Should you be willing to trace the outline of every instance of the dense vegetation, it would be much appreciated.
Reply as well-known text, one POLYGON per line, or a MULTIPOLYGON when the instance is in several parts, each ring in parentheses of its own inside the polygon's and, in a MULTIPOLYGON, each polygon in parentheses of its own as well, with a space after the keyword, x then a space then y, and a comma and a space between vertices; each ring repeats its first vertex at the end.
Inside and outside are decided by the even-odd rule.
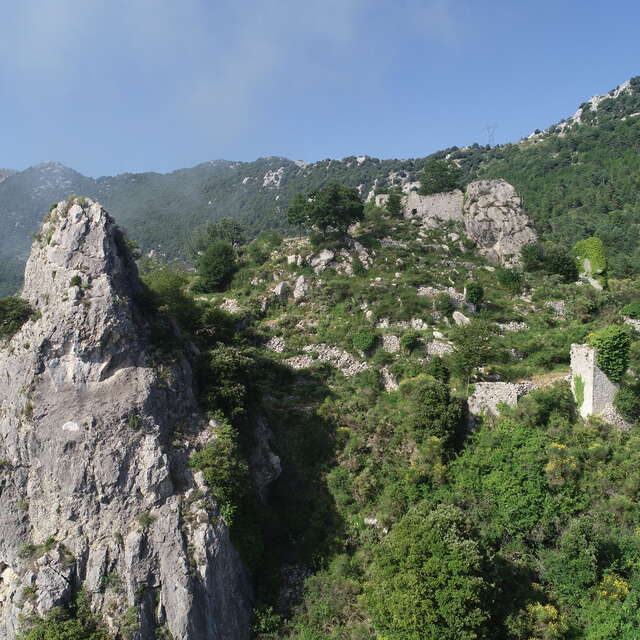
MULTIPOLYGON (((323 640, 635 640, 640 626, 640 388, 640 338, 623 320, 640 316, 640 285, 631 275, 640 269, 637 158, 640 118, 620 118, 640 109, 636 92, 602 104, 583 126, 568 126, 561 137, 550 132, 524 144, 448 151, 461 162, 467 180, 476 175, 507 178, 517 186, 543 234, 543 243, 524 248, 522 268, 494 268, 478 257, 456 228, 417 231, 393 211, 366 205, 356 237, 325 238, 325 245, 350 258, 349 269, 335 267, 318 274, 303 258, 319 251, 316 243, 267 231, 242 247, 243 230, 230 225, 206 225, 190 240, 198 271, 147 260, 141 264, 148 291, 144 303, 156 321, 149 336, 160 360, 173 357, 187 339, 198 346, 198 391, 216 436, 190 458, 191 467, 201 470, 253 578, 256 592, 255 637, 260 639, 323 640), (587 342, 596 347, 598 364, 621 387, 615 405, 629 423, 624 429, 597 418, 579 418, 585 384, 574 379, 575 396, 566 382, 570 344, 587 342), (478 381, 530 381, 539 388, 496 416, 470 418, 466 401, 478 381), (252 476, 250 460, 256 444, 256 424, 268 428, 283 471, 265 490, 252 476), (294 282, 303 275, 313 292, 299 301, 273 294, 275 282, 294 282), (577 258, 587 256, 606 281, 601 290, 579 281, 577 258), (233 257, 233 269, 214 282, 203 282, 211 266, 226 264, 233 257), (319 356, 327 345, 340 353, 337 363, 319 356), (220 308, 226 298, 236 302, 233 315, 220 308), (464 311, 469 322, 455 323, 454 311, 464 311), (356 373, 340 367, 346 362, 360 365, 356 373), (216 262, 224 244, 227 259, 216 262)), ((38 621, 27 640, 74 637, 101 638, 98 625, 72 609, 38 621)), ((355 202, 354 176, 371 163, 353 160, 344 192, 355 202)), ((332 182, 346 168, 324 163, 332 182)), ((296 199, 306 217, 308 197, 296 199)), ((423 168, 413 163, 409 179, 423 168)))

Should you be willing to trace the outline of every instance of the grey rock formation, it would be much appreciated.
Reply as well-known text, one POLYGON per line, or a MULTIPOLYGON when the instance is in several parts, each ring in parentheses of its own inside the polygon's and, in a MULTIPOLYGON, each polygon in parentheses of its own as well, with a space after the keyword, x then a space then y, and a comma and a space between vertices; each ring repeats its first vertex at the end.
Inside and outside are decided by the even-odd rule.
MULTIPOLYGON (((403 211, 406 218, 415 220, 428 229, 440 228, 448 222, 457 222, 462 224, 468 236, 487 259, 497 264, 512 266, 518 263, 520 250, 523 245, 537 241, 537 235, 528 216, 523 211, 520 199, 512 185, 503 180, 482 180, 469 183, 464 194, 459 190, 425 196, 412 192, 403 198, 403 211)), ((386 201, 380 200, 383 207, 386 201)))
POLYGON ((461 326, 470 324, 471 320, 461 312, 456 310, 452 315, 453 320, 456 325, 461 326))
POLYGON ((115 631, 121 626, 126 612, 136 612, 138 640, 151 640, 160 626, 182 640, 218 639, 238 640, 250 637, 251 591, 243 566, 216 505, 187 466, 188 450, 169 446, 175 429, 195 437, 203 421, 195 401, 190 363, 182 354, 163 362, 150 340, 150 318, 138 302, 142 287, 122 236, 98 202, 77 200, 61 203, 51 211, 33 247, 26 269, 23 295, 39 313, 7 343, 0 346, 0 457, 7 462, 0 478, 0 638, 15 639, 20 617, 32 613, 44 614, 53 605, 65 603, 81 585, 87 590, 92 606, 115 631), (26 589, 35 589, 35 599, 23 599, 26 589))
POLYGON ((317 254, 318 255, 312 257, 309 261, 311 266, 316 274, 322 273, 327 267, 335 258, 335 251, 328 249, 324 249, 317 254))
POLYGON ((299 300, 304 298, 307 294, 309 290, 309 285, 304 276, 305 275, 300 275, 297 279, 293 291, 293 296, 295 300, 299 300))
POLYGON ((537 240, 537 235, 532 226, 532 222, 522 210, 521 202, 513 186, 503 180, 481 180, 470 183, 466 188, 464 208, 464 221, 466 232, 479 249, 490 261, 512 267, 519 262, 519 255, 521 247, 537 240))

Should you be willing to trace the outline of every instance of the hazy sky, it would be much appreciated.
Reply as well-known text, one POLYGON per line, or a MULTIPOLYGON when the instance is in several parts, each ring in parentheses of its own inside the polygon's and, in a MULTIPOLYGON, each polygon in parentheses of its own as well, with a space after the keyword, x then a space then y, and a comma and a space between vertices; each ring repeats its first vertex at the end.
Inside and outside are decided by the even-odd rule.
POLYGON ((307 161, 364 154, 382 157, 418 157, 448 146, 488 142, 486 125, 495 125, 495 142, 513 141, 573 113, 581 102, 596 93, 603 93, 640 72, 640 2, 634 0, 246 0, 6 0, 0 13, 0 166, 22 169, 42 161, 57 160, 91 176, 143 170, 168 171, 212 159, 251 160, 261 156, 279 155, 307 161))

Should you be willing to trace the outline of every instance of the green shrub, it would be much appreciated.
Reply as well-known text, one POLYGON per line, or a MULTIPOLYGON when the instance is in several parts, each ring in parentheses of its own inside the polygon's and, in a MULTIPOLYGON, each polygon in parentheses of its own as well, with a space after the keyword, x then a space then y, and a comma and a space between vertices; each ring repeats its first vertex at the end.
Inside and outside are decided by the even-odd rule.
POLYGON ((420 334, 415 331, 408 331, 402 335, 400 339, 400 344, 402 348, 406 351, 411 352, 420 345, 420 334))
POLYGON ((451 297, 448 293, 444 292, 440 292, 435 296, 434 303, 435 309, 444 317, 449 317, 455 310, 455 305, 451 297))
POLYGON ((81 276, 77 275, 75 275, 70 279, 69 286, 74 287, 72 286, 81 287, 82 285, 82 281, 81 276))
POLYGON ((427 195, 450 191, 459 188, 462 175, 462 170, 454 163, 446 159, 429 158, 425 163, 421 180, 420 194, 427 195))
POLYGON ((5 340, 10 339, 35 313, 27 301, 17 297, 8 297, 0 299, 0 339, 5 340))
POLYGON ((579 275, 575 260, 561 247, 555 246, 551 246, 545 249, 544 260, 544 269, 547 273, 552 274, 560 275, 564 281, 568 283, 575 282, 579 275))
POLYGON ((495 273, 498 283, 509 292, 513 294, 517 294, 521 293, 523 286, 523 278, 521 273, 512 269, 498 268, 495 273))
POLYGON ((237 432, 228 422, 222 422, 215 430, 215 438, 206 444, 202 450, 193 454, 188 462, 192 468, 202 471, 204 480, 212 494, 220 504, 221 512, 227 524, 232 527, 235 514, 239 505, 247 494, 250 486, 249 470, 240 450, 237 432))
POLYGON ((589 339, 589 342, 596 351, 596 364, 612 381, 616 382, 621 380, 628 367, 629 357, 629 352, 631 341, 628 331, 623 328, 616 326, 608 326, 592 334, 589 339))
POLYGON ((147 286, 151 296, 154 309, 166 313, 175 320, 183 330, 191 331, 199 316, 200 312, 192 297, 186 294, 185 290, 188 283, 188 279, 185 273, 176 267, 165 265, 148 272, 142 276, 143 283, 147 286))
POLYGON ((221 241, 216 241, 208 246, 206 250, 198 257, 197 266, 198 279, 197 284, 197 288, 204 292, 215 292, 223 290, 229 283, 236 268, 236 255, 232 245, 227 242, 221 241))
POLYGON ((376 334, 367 329, 358 329, 352 336, 352 344, 354 348, 360 351, 366 352, 372 348, 376 341, 376 334))
POLYGON ((616 395, 614 402, 614 406, 623 417, 630 422, 634 422, 640 419, 640 390, 637 385, 631 386, 622 385, 616 395))
POLYGON ((482 303, 484 299, 484 289, 481 283, 474 281, 468 281, 465 285, 466 299, 470 304, 478 305, 482 303))
POLYGON ((597 237, 590 237, 576 243, 573 250, 573 255, 576 262, 576 266, 579 272, 592 276, 604 286, 607 284, 607 259, 602 240, 597 237))
POLYGON ((574 387, 574 393, 576 405, 579 409, 582 405, 584 401, 584 379, 578 375, 573 377, 574 387))
POLYGON ((472 529, 459 509, 448 505, 440 505, 434 509, 429 504, 420 504, 406 515, 390 533, 376 551, 365 588, 364 601, 380 637, 411 640, 428 639, 449 640, 471 640, 484 637, 489 614, 485 607, 485 599, 491 588, 483 576, 485 558, 472 529))
POLYGON ((629 303, 622 308, 622 314, 631 318, 636 319, 640 319, 640 301, 634 301, 629 303))
POLYGON ((389 195, 386 208, 388 213, 393 216, 399 216, 402 209, 402 205, 401 194, 392 191, 389 195))
POLYGON ((54 607, 44 617, 30 616, 23 622, 24 626, 17 636, 17 640, 110 640, 112 637, 99 619, 92 611, 85 591, 80 591, 70 607, 54 607))
POLYGON ((543 263, 544 255, 542 246, 536 243, 531 243, 522 246, 520 252, 521 263, 523 268, 526 272, 531 272, 540 271, 543 267, 543 263))

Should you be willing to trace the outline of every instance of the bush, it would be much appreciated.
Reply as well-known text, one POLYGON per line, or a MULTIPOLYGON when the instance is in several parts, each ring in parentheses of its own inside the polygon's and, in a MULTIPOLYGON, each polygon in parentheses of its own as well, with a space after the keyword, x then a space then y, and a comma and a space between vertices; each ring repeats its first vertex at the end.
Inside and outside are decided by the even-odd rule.
POLYGON ((560 275, 564 281, 568 283, 575 282, 579 276, 575 261, 563 248, 556 246, 551 246, 545 251, 544 260, 544 269, 547 273, 560 275))
POLYGON ((354 333, 352 337, 352 344, 354 348, 360 351, 366 352, 373 347, 376 341, 376 335, 372 332, 366 329, 360 329, 354 333))
POLYGON ((496 277, 499 284, 509 292, 513 294, 517 294, 521 293, 523 286, 523 278, 521 273, 512 269, 500 268, 496 270, 496 277))
POLYGON ((420 194, 427 195, 450 191, 459 188, 462 174, 462 170, 454 163, 444 159, 432 159, 426 161, 421 179, 421 183, 420 194))
POLYGON ((481 304, 484 299, 484 289, 481 283, 474 281, 468 281, 465 285, 465 290, 466 294, 465 297, 467 301, 472 304, 477 305, 481 304))
POLYGON ((197 284, 197 288, 204 292, 213 292, 222 291, 229 283, 236 268, 236 258, 235 251, 230 243, 223 241, 216 241, 208 246, 204 252, 199 257, 197 263, 198 280, 197 284))
POLYGON ((604 287, 607 283, 607 259, 602 240, 597 237, 593 237, 578 241, 574 247, 573 254, 577 268, 580 273, 584 272, 597 280, 604 287))
POLYGON ((635 301, 625 305, 622 309, 622 314, 631 318, 636 319, 640 319, 640 301, 635 301))
POLYGON ((14 336, 30 317, 34 316, 34 312, 28 302, 18 297, 8 297, 0 299, 0 340, 7 340, 14 336))
POLYGON ((197 321, 200 312, 196 304, 191 297, 184 293, 188 280, 185 274, 176 268, 168 266, 163 266, 143 275, 142 280, 147 287, 151 295, 154 308, 169 315, 185 330, 192 330, 193 326, 197 321))
POLYGON ((420 343, 420 335, 415 331, 408 331, 400 337, 400 344, 403 349, 411 353, 420 343))
POLYGON ((640 419, 640 390, 637 385, 633 386, 622 385, 616 395, 614 402, 614 406, 623 417, 630 422, 634 422, 640 419))
POLYGON ((18 640, 109 640, 111 636, 96 615, 92 613, 85 591, 81 591, 76 597, 71 607, 55 607, 49 611, 45 617, 32 616, 26 619, 24 629, 17 636, 18 640))
POLYGON ((335 183, 331 183, 313 194, 304 195, 299 193, 295 195, 288 210, 288 221, 292 224, 318 227, 324 234, 330 227, 343 232, 353 223, 360 220, 364 217, 364 205, 357 190, 335 183))
POLYGON ((421 504, 405 516, 384 540, 377 550, 365 588, 364 602, 368 609, 379 637, 406 639, 470 640, 485 636, 489 616, 485 608, 485 599, 491 587, 483 579, 484 556, 471 528, 458 508, 442 504, 434 509, 429 505, 421 504))
POLYGON ((541 270, 543 267, 543 262, 544 254, 541 245, 534 243, 530 243, 521 247, 520 256, 523 269, 528 272, 533 272, 541 270))
POLYGON ((451 297, 448 293, 444 292, 440 292, 435 296, 434 303, 435 309, 444 317, 449 317, 455 310, 455 306, 451 297))
POLYGON ((621 380, 628 367, 629 357, 629 352, 631 341, 628 331, 620 327, 614 326, 608 326, 590 335, 589 342, 596 351, 596 364, 612 381, 617 382, 621 380))
POLYGON ((387 212, 394 217, 399 216, 402 210, 402 205, 401 194, 395 192, 391 192, 389 196, 387 203, 387 212))
POLYGON ((215 429, 215 438, 206 444, 202 450, 193 454, 188 462, 192 468, 202 471, 204 480, 212 494, 220 504, 221 512, 227 524, 232 526, 235 513, 239 504, 249 491, 250 484, 248 467, 241 454, 236 431, 229 423, 224 422, 215 429))

